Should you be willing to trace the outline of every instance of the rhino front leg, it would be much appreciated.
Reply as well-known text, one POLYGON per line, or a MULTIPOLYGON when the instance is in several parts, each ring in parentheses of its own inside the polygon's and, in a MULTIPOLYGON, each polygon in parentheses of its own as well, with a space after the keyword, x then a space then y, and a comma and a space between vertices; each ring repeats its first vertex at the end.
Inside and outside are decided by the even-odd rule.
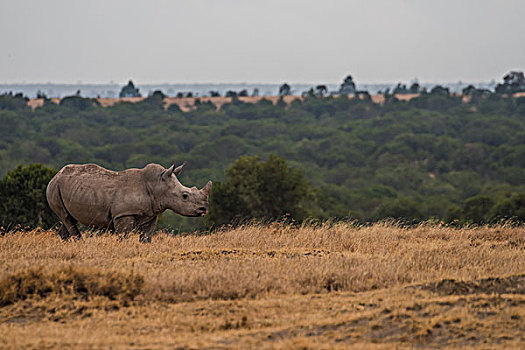
POLYGON ((135 228, 135 223, 136 221, 134 216, 124 216, 116 218, 113 219, 113 223, 115 230, 116 234, 123 234, 125 238, 126 237, 128 233, 134 230, 135 228))
POLYGON ((140 233, 140 242, 147 243, 151 242, 151 239, 157 225, 158 219, 157 215, 155 218, 154 218, 150 221, 144 224, 139 227, 140 233))

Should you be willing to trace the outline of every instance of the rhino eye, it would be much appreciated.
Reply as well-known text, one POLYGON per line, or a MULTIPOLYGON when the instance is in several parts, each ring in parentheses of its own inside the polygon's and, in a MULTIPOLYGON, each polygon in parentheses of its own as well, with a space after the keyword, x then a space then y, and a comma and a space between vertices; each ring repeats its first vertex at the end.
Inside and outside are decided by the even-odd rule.
POLYGON ((186 199, 185 200, 189 198, 187 197, 189 197, 187 193, 183 193, 182 197, 184 198, 182 199, 186 199))

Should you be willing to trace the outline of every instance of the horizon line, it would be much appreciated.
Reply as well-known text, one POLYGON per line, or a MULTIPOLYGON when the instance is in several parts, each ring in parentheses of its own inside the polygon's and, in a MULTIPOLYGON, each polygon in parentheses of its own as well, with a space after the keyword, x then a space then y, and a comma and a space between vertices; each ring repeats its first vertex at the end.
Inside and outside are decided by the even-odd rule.
MULTIPOLYGON (((129 79, 123 83, 108 81, 110 82, 48 82, 0 82, 0 85, 69 85, 73 86, 90 85, 116 85, 121 86, 126 85, 128 81, 132 81, 135 86, 162 85, 277 85, 286 83, 290 85, 339 85, 343 82, 292 82, 284 80, 280 82, 208 82, 153 82, 137 83, 137 80, 129 79)), ((479 80, 475 81, 471 80, 462 80, 460 79, 456 81, 423 81, 417 80, 418 84, 455 84, 478 83, 496 83, 497 79, 483 80, 479 80)), ((402 83, 400 84, 409 84, 413 83, 417 79, 413 79, 408 81, 372 82, 363 82, 353 81, 357 85, 385 85, 402 83)))

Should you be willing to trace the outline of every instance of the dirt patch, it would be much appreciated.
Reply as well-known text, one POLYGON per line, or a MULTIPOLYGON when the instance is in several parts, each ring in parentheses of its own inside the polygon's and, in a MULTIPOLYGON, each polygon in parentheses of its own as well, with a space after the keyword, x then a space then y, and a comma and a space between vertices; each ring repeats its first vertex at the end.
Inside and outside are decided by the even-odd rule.
POLYGON ((287 259, 325 257, 331 254, 341 256, 343 255, 340 253, 335 254, 327 250, 316 249, 310 250, 306 249, 284 250, 258 250, 236 249, 209 249, 207 250, 201 250, 185 251, 166 257, 172 261, 177 260, 199 260, 208 261, 209 259, 220 258, 231 258, 233 259, 255 257, 274 258, 283 258, 287 259))
POLYGON ((453 279, 445 279, 420 286, 421 289, 428 290, 441 295, 451 295, 486 294, 521 294, 525 295, 525 274, 521 274, 502 278, 496 277, 487 278, 473 281, 457 281, 453 279))

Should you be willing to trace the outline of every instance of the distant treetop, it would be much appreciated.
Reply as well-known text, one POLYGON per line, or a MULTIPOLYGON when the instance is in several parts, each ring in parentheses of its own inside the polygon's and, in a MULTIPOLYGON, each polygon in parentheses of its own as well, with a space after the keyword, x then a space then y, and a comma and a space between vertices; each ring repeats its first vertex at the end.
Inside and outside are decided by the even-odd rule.
POLYGON ((127 85, 122 88, 119 95, 120 98, 127 97, 141 97, 141 94, 139 93, 139 89, 135 87, 132 81, 130 80, 127 85))
POLYGON ((150 97, 162 99, 163 99, 167 96, 160 90, 155 90, 151 95, 150 97))
POLYGON ((291 94, 291 88, 289 84, 285 83, 281 85, 279 89, 279 96, 286 96, 291 94))
POLYGON ((393 93, 394 95, 399 94, 409 94, 410 92, 406 85, 404 84, 398 83, 396 87, 394 88, 393 93))
POLYGON ((327 86, 323 84, 319 85, 318 84, 315 88, 317 97, 321 97, 325 96, 328 92, 327 86))
POLYGON ((420 93, 421 88, 419 83, 415 82, 410 86, 409 91, 412 94, 416 94, 420 93))
POLYGON ((497 93, 508 93, 510 94, 520 92, 525 92, 525 76, 523 72, 511 71, 503 77, 503 83, 496 86, 495 91, 497 93))
POLYGON ((434 95, 442 95, 446 96, 450 95, 450 90, 447 88, 440 85, 436 85, 431 89, 430 93, 434 95))
POLYGON ((348 75, 344 80, 340 87, 339 92, 341 94, 354 94, 356 90, 356 88, 355 84, 351 75, 348 75))

